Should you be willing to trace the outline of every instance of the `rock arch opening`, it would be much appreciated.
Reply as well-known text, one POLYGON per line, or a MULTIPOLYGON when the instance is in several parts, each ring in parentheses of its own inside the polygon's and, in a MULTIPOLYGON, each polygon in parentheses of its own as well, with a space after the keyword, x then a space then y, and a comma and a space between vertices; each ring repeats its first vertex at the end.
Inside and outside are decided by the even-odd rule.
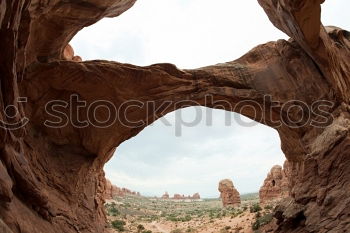
POLYGON ((149 196, 161 196, 166 190, 172 195, 176 193, 183 193, 189 195, 199 192, 201 197, 212 198, 219 196, 218 187, 219 181, 226 178, 233 179, 235 186, 241 194, 258 192, 266 176, 272 167, 277 164, 283 165, 285 158, 280 148, 280 140, 276 131, 263 125, 231 112, 200 107, 191 107, 170 113, 164 119, 159 119, 154 123, 146 128, 135 137, 121 144, 117 149, 114 155, 105 167, 106 177, 119 187, 127 187, 149 196))
POLYGON ((150 0, 146 1, 137 1, 133 7, 115 19, 105 19, 79 32, 71 42, 75 52, 85 60, 100 59, 112 60, 137 65, 148 65, 166 61, 176 65, 181 68, 194 68, 224 62, 238 57, 258 44, 287 37, 271 25, 263 11, 256 2, 233 2, 229 0, 220 0, 220 4, 213 4, 208 0, 190 0, 185 2, 181 0, 170 0, 166 2, 159 0, 150 0), (228 22, 240 22, 246 23, 235 24, 234 28, 227 30, 228 22), (255 20, 251 20, 254 16, 255 20))

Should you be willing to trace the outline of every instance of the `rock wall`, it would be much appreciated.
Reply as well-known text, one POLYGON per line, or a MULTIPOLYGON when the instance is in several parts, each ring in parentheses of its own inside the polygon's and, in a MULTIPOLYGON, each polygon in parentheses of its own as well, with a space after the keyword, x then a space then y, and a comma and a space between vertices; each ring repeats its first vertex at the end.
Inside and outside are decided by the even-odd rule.
POLYGON ((264 204, 269 202, 274 201, 280 200, 284 198, 289 197, 289 193, 290 193, 288 180, 289 180, 288 174, 288 170, 289 164, 287 160, 284 164, 284 168, 278 165, 273 166, 267 176, 262 186, 259 191, 259 195, 260 203, 264 204))
POLYGON ((226 207, 236 207, 240 206, 241 202, 239 193, 234 186, 232 181, 228 179, 220 180, 218 189, 220 193, 220 197, 222 201, 223 206, 226 207))
POLYGON ((275 26, 292 38, 288 41, 282 40, 259 45, 237 60, 192 70, 180 70, 169 64, 159 64, 143 67, 107 61, 74 62, 63 53, 68 43, 79 30, 96 22, 104 17, 116 17, 133 5, 136 0, 88 0, 84 1, 62 0, 1 0, 0 5, 0 87, 1 91, 0 100, 0 213, 2 229, 10 229, 15 233, 46 233, 105 232, 106 217, 103 209, 105 186, 103 167, 119 144, 136 135, 145 127, 167 113, 186 106, 199 105, 237 112, 276 129, 280 135, 282 148, 290 165, 290 200, 279 208, 275 215, 279 221, 279 232, 342 232, 350 227, 349 219, 350 211, 350 159, 349 116, 350 33, 337 27, 324 27, 320 20, 322 0, 306 1, 258 0, 275 26), (106 119, 106 109, 101 108, 92 119, 87 108, 71 112, 70 108, 78 109, 81 105, 94 107, 95 100, 106 100, 124 113, 107 127, 99 124, 106 119), (136 100, 140 107, 133 109, 126 108, 124 102, 136 100), (147 111, 145 105, 151 101, 155 111, 147 111), (126 126, 125 116, 135 124, 126 126), (243 106, 257 105, 255 111, 243 106), (205 101, 209 94, 213 101, 205 101), (323 99, 323 104, 314 104, 323 99), (162 104, 171 102, 166 107, 162 104))

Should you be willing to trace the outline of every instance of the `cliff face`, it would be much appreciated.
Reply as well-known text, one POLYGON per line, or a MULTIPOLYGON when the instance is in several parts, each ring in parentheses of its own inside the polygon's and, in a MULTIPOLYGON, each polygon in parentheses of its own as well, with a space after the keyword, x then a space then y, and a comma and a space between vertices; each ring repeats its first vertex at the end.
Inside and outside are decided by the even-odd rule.
POLYGON ((289 163, 286 161, 283 169, 281 166, 277 165, 273 166, 267 176, 262 186, 259 191, 259 195, 260 203, 264 204, 271 201, 280 200, 284 198, 289 197, 289 182, 288 184, 289 176, 288 171, 289 163))
POLYGON ((121 188, 117 186, 112 184, 110 180, 106 179, 105 184, 105 192, 104 199, 108 200, 109 199, 113 199, 116 197, 124 197, 128 195, 135 196, 140 196, 140 193, 138 192, 132 191, 126 188, 121 188))
POLYGON ((326 232, 328 228, 336 232, 350 228, 348 217, 350 213, 350 162, 349 113, 350 33, 335 27, 324 28, 320 21, 320 0, 308 1, 258 0, 273 24, 292 38, 288 41, 281 40, 258 46, 239 59, 226 63, 193 70, 180 70, 169 64, 160 64, 144 67, 105 61, 80 62, 79 58, 65 49, 68 43, 79 30, 96 22, 103 17, 116 17, 133 5, 136 0, 88 0, 84 1, 62 0, 2 0, 0 4, 0 89, 1 124, 0 133, 0 206, 1 228, 17 233, 104 232, 105 215, 103 209, 105 187, 103 167, 119 144, 136 135, 145 127, 161 116, 184 106, 200 104, 204 106, 238 112, 276 129, 280 135, 282 148, 290 164, 290 201, 279 208, 278 216, 281 232, 326 232), (103 100, 105 105, 118 109, 118 121, 108 121, 106 108, 96 108, 96 100, 103 100), (138 108, 127 108, 125 101, 137 100, 138 108), (151 101, 154 105, 151 112, 144 107, 151 101), (301 121, 302 110, 311 113, 301 121), (211 95, 215 102, 205 101, 206 95, 211 95), (253 103, 256 111, 244 107, 253 103), (314 103, 319 100, 325 100, 321 106, 314 103), (80 111, 69 111, 85 105, 80 111), (95 111, 92 117, 87 105, 95 111))
POLYGON ((220 180, 218 189, 220 193, 220 197, 222 201, 223 206, 226 207, 237 207, 241 204, 240 195, 239 193, 234 186, 232 181, 228 179, 220 180))

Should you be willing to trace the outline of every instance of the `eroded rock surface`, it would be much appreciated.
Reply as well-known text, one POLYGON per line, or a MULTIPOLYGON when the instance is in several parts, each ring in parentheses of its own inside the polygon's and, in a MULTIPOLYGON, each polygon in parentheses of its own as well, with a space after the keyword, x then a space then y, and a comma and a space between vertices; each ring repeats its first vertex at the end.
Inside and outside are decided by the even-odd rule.
POLYGON ((280 165, 276 165, 272 167, 259 191, 259 195, 260 203, 264 204, 272 201, 276 201, 280 200, 289 196, 289 191, 290 193, 288 179, 288 173, 289 163, 286 161, 283 169, 280 165))
POLYGON ((240 205, 241 204, 240 195, 239 193, 234 186, 232 181, 228 179, 224 179, 219 182, 219 186, 218 189, 220 193, 220 197, 222 201, 223 206, 226 207, 236 207, 240 205))
POLYGON ((290 165, 290 201, 278 209, 279 231, 284 233, 291 232, 342 232, 350 227, 350 161, 349 114, 350 32, 334 27, 324 27, 320 20, 322 0, 300 0, 296 1, 278 0, 258 0, 274 25, 291 37, 289 41, 281 40, 258 46, 237 60, 193 70, 180 70, 171 64, 159 64, 143 67, 106 61, 77 62, 65 59, 64 51, 68 43, 79 30, 96 22, 104 17, 116 17, 133 5, 136 0, 88 0, 84 1, 62 0, 45 1, 37 0, 2 0, 0 4, 0 82, 1 86, 0 109, 1 128, 0 133, 0 213, 2 228, 17 233, 70 233, 105 233, 104 193, 106 189, 103 166, 111 157, 116 147, 126 140, 136 135, 146 126, 165 114, 185 106, 200 105, 237 112, 276 129, 280 135, 282 148, 290 165), (97 100, 106 100, 117 108, 125 108, 118 122, 111 122, 107 128, 99 125, 107 116, 106 109, 100 108, 93 119, 85 107, 79 112, 69 111, 84 102, 89 107, 97 100), (135 99, 142 107, 129 109, 123 103, 135 99), (150 112, 142 105, 151 101, 156 112, 150 112), (46 105, 54 100, 61 102, 57 109, 46 105), (124 115, 132 122, 144 122, 143 124, 125 125, 124 115), (303 112, 299 109, 312 110, 308 118, 301 118, 303 112), (243 106, 252 105, 250 101, 259 105, 254 111, 243 106), (319 99, 331 104, 314 105, 319 99), (204 101, 207 95, 212 95, 213 102, 204 101), (66 124, 55 127, 60 119, 66 124), (293 103, 301 107, 288 108, 293 103), (174 102, 187 100, 179 105, 174 102), (174 103, 164 107, 169 102, 174 103))

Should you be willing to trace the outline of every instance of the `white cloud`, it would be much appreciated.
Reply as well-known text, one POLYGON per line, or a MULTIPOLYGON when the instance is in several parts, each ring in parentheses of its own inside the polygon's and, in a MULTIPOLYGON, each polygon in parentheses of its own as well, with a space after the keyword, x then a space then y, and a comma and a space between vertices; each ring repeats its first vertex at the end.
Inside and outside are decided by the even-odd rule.
MULTIPOLYGON (((83 30, 73 39, 72 44, 77 54, 86 59, 104 59, 141 65, 146 65, 158 62, 171 62, 182 68, 194 68, 233 60, 239 57, 258 44, 287 37, 281 32, 274 28, 256 0, 243 0, 239 1, 225 0, 138 0, 134 7, 119 17, 112 19, 104 19, 92 26, 83 30)), ((241 127, 235 122, 229 127, 224 125, 225 113, 216 109, 213 113, 213 125, 209 127, 205 125, 205 117, 199 125, 189 128, 182 128, 182 137, 175 137, 174 113, 168 114, 167 118, 174 126, 166 127, 159 121, 147 128, 136 137, 122 144, 117 150, 116 154, 105 168, 107 176, 116 184, 149 194, 161 194, 165 191, 188 194, 199 192, 205 196, 218 196, 217 187, 219 179, 232 178, 240 193, 257 191, 270 168, 275 164, 282 164, 284 160, 277 132, 265 126, 241 127)), ((346 10, 350 5, 348 0, 328 1, 323 6, 323 21, 325 25, 337 25, 350 30, 350 24, 346 10)), ((183 110, 183 117, 187 122, 194 118, 194 112, 192 108, 183 110)))
MULTIPOLYGON (((125 142, 117 149, 115 157, 108 163, 105 169, 107 175, 115 184, 128 187, 149 194, 161 195, 165 190, 173 194, 177 192, 188 194, 199 192, 204 196, 214 197, 218 196, 217 186, 220 179, 231 178, 239 190, 243 193, 257 191, 262 183, 269 169, 276 164, 283 164, 284 156, 280 149, 280 144, 277 132, 263 125, 258 125, 254 127, 243 127, 234 122, 229 126, 224 126, 224 111, 214 110, 213 114, 214 124, 206 127, 205 118, 197 125, 193 127, 184 127, 180 138, 175 136, 175 127, 168 127, 158 121, 152 126, 148 127, 137 136, 125 142), (123 172, 124 176, 112 176, 117 173, 123 172)), ((183 115, 192 118, 193 111, 189 108, 183 110, 183 115)), ((174 117, 175 113, 171 113, 166 117, 173 126, 175 122, 174 117)), ((201 108, 203 112, 206 110, 201 108)))

